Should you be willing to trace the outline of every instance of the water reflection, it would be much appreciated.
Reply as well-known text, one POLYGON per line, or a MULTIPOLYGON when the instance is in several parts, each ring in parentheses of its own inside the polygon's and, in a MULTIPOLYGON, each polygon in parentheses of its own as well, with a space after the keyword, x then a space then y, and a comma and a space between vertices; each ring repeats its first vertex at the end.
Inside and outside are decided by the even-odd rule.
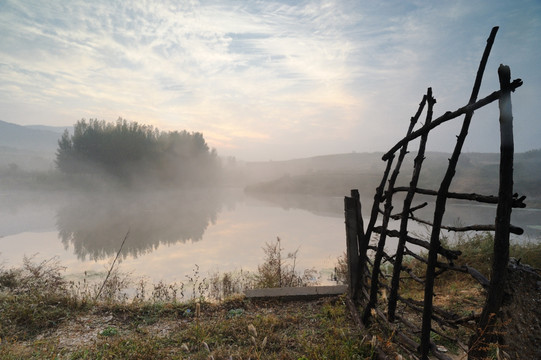
MULTIPOLYGON (((336 217, 344 218, 344 204, 343 197, 316 196, 310 195, 251 193, 249 195, 266 202, 274 204, 286 210, 291 209, 301 209, 309 211, 317 216, 336 217)), ((478 225, 495 224, 496 205, 490 205, 458 200, 449 200, 446 209, 442 225, 453 226, 478 225)), ((515 235, 510 236, 517 241, 539 241, 541 237, 541 209, 532 209, 528 208, 522 209, 513 209, 511 223, 523 229, 525 233, 521 236, 515 235)), ((434 215, 435 198, 430 196, 418 195, 414 203, 415 206, 425 202, 429 205, 417 211, 415 216, 430 222, 434 215)), ((362 211, 365 221, 369 220, 370 211, 373 203, 373 199, 366 197, 361 199, 362 211)), ((429 236, 426 226, 410 221, 410 231, 423 237, 429 236)), ((403 203, 404 194, 397 194, 394 199, 395 209, 400 209, 403 203)), ((391 222, 390 227, 398 229, 400 221, 391 222)))
POLYGON ((335 217, 344 218, 344 201, 343 197, 320 196, 300 194, 272 194, 249 192, 248 196, 262 201, 268 204, 273 204, 285 210, 294 209, 300 209, 308 211, 315 215, 329 217, 335 217))
POLYGON ((57 211, 56 224, 60 238, 66 250, 73 245, 75 255, 81 260, 99 260, 116 255, 122 241, 129 229, 129 235, 122 251, 122 257, 130 256, 135 257, 153 251, 161 245, 170 245, 180 242, 201 240, 209 224, 214 224, 222 206, 221 192, 217 189, 207 190, 174 191, 157 191, 141 193, 105 194, 73 198, 57 211))

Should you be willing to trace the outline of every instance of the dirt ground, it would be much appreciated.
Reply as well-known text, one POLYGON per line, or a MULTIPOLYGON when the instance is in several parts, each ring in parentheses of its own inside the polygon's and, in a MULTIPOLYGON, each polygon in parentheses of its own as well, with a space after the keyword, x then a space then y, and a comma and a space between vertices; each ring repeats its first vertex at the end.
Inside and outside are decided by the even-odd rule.
POLYGON ((541 359, 541 275, 533 269, 526 265, 520 265, 515 261, 511 261, 509 269, 506 293, 509 295, 504 299, 504 304, 502 308, 503 323, 501 331, 503 342, 502 350, 512 359, 541 359))

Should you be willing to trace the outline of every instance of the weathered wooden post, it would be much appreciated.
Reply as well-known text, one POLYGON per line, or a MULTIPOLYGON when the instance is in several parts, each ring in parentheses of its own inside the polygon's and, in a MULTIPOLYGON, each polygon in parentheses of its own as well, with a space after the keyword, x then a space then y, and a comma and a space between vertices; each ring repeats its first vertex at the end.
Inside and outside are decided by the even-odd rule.
POLYGON ((358 280, 358 293, 359 299, 355 299, 356 301, 360 300, 361 291, 360 287, 366 285, 365 279, 365 275, 367 263, 368 256, 367 254, 369 239, 366 239, 364 229, 364 222, 362 216, 362 205, 360 201, 360 195, 358 189, 353 189, 355 190, 351 190, 351 195, 355 200, 355 212, 357 227, 357 238, 359 250, 359 262, 357 266, 357 272, 359 273, 358 280))
POLYGON ((481 359, 487 356, 488 348, 485 344, 497 341, 497 337, 492 329, 497 319, 497 314, 502 304, 509 259, 510 220, 513 202, 513 159, 514 155, 513 122, 510 85, 511 73, 509 66, 500 65, 498 71, 501 93, 499 100, 500 121, 500 161, 498 202, 495 223, 494 248, 490 285, 486 301, 478 326, 478 331, 470 342, 471 350, 469 354, 469 359, 481 359))
POLYGON ((360 225, 357 219, 357 214, 358 210, 357 206, 358 200, 358 190, 351 190, 351 197, 345 197, 344 200, 346 234, 346 249, 348 269, 348 283, 349 295, 355 303, 358 302, 360 286, 359 288, 361 274, 359 270, 359 239, 358 235, 359 231, 359 227, 362 227, 362 222, 360 225))

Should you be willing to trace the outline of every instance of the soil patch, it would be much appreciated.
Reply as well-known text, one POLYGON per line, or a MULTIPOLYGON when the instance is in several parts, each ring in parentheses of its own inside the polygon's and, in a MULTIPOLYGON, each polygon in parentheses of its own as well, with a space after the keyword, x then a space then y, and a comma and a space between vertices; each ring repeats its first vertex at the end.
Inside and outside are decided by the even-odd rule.
POLYGON ((512 359, 541 359, 541 276, 538 271, 526 265, 522 265, 512 260, 509 267, 506 295, 502 309, 502 318, 503 322, 502 327, 503 350, 512 359))

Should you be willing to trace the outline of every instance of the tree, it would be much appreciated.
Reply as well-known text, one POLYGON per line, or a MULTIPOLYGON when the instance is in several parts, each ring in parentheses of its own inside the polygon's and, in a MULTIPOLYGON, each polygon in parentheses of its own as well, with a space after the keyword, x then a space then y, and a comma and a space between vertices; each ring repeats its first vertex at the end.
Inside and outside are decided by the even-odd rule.
POLYGON ((202 134, 197 132, 190 133, 186 131, 162 132, 151 126, 143 125, 120 118, 114 123, 109 123, 95 119, 86 120, 82 119, 75 124, 74 133, 71 137, 66 130, 58 143, 59 147, 56 156, 56 164, 63 173, 91 173, 97 171, 102 171, 130 184, 137 178, 148 180, 157 180, 169 184, 208 183, 216 177, 219 166, 216 150, 210 150, 202 134))
POLYGON ((56 153, 56 158, 55 162, 57 166, 61 171, 66 172, 72 172, 74 168, 75 160, 74 158, 73 143, 69 134, 68 130, 66 129, 63 134, 61 138, 58 142, 58 149, 56 153))

